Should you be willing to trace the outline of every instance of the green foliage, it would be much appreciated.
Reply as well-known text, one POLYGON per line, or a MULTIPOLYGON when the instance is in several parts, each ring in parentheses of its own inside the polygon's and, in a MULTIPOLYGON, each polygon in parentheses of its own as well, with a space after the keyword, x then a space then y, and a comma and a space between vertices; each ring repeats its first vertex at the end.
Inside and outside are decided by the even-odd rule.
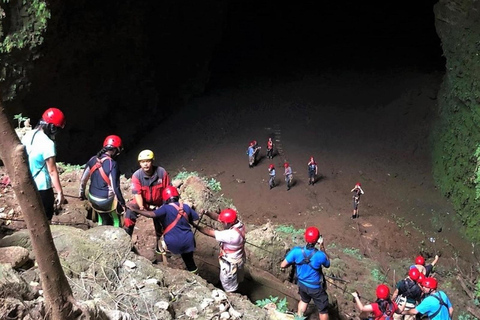
POLYGON ((83 170, 84 166, 85 165, 76 165, 68 164, 61 162, 57 162, 57 167, 58 165, 59 170, 65 173, 73 172, 75 171, 79 171, 83 170))
POLYGON ((382 283, 385 282, 386 278, 378 269, 375 268, 371 270, 371 275, 374 280, 374 282, 378 283, 382 283))
POLYGON ((478 320, 478 319, 469 313, 463 312, 458 316, 458 320, 478 320))
POLYGON ((276 310, 280 312, 285 313, 288 311, 288 303, 285 296, 283 299, 279 300, 279 297, 274 297, 270 295, 270 297, 262 300, 256 300, 255 302, 256 306, 260 307, 262 308, 268 304, 272 303, 276 305, 276 310))
POLYGON ((475 296, 476 298, 480 298, 480 278, 477 278, 477 280, 475 288, 475 296))
POLYGON ((278 225, 275 230, 280 233, 282 233, 286 235, 291 236, 291 241, 295 243, 299 243, 299 240, 303 239, 303 235, 305 231, 305 229, 296 229, 292 226, 282 225, 278 225))
MULTIPOLYGON (((216 192, 222 191, 221 190, 221 183, 215 179, 213 178, 207 179, 209 178, 201 177, 203 181, 211 191, 216 192)), ((195 171, 190 172, 184 171, 178 173, 177 174, 174 178, 174 180, 181 180, 183 181, 193 176, 196 177, 200 177, 199 173, 195 171)))
POLYGON ((21 128, 21 123, 28 119, 28 117, 24 117, 23 118, 22 113, 14 115, 14 120, 18 120, 18 128, 21 128))
POLYGON ((363 256, 360 254, 359 249, 353 248, 345 248, 343 251, 344 253, 354 257, 359 260, 363 259, 363 256))
POLYGON ((43 0, 0 0, 0 82, 5 82, 3 97, 6 100, 12 100, 20 89, 29 86, 29 81, 27 78, 27 70, 31 68, 34 60, 40 57, 36 48, 42 44, 44 40, 43 36, 47 27, 47 23, 51 16, 50 10, 47 6, 47 2, 43 0))

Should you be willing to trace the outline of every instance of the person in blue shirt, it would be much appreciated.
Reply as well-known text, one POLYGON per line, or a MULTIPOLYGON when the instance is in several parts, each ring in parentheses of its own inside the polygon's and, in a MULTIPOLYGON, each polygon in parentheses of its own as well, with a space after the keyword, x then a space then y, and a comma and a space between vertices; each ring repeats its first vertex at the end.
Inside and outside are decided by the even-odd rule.
POLYGON ((270 164, 268 169, 269 173, 269 186, 271 190, 275 185, 275 179, 276 173, 275 168, 273 164, 270 164))
POLYGON ((405 314, 414 315, 419 314, 426 315, 432 320, 448 320, 452 319, 453 313, 453 307, 447 295, 442 291, 437 291, 437 287, 438 283, 436 279, 431 277, 427 277, 422 283, 422 290, 426 297, 422 301, 422 302, 413 309, 408 310, 403 312, 405 314))
POLYGON ((199 218, 197 212, 187 205, 179 201, 179 194, 177 188, 171 186, 167 186, 162 193, 164 204, 154 211, 142 210, 129 206, 129 209, 146 217, 153 218, 155 223, 160 223, 163 228, 163 233, 164 241, 167 247, 166 249, 173 254, 180 254, 189 272, 196 273, 198 270, 194 260, 194 252, 196 245, 193 233, 191 227, 199 218))
POLYGON ((329 303, 326 291, 326 282, 321 267, 330 268, 330 261, 324 247, 323 239, 320 235, 319 230, 315 227, 310 227, 306 229, 304 237, 307 244, 303 247, 295 247, 289 251, 280 266, 282 271, 287 267, 291 265, 295 265, 298 279, 299 294, 301 298, 298 304, 298 316, 303 317, 309 302, 313 299, 314 303, 318 310, 320 320, 329 320, 328 309, 329 303), (316 249, 315 245, 320 243, 320 250, 316 249))

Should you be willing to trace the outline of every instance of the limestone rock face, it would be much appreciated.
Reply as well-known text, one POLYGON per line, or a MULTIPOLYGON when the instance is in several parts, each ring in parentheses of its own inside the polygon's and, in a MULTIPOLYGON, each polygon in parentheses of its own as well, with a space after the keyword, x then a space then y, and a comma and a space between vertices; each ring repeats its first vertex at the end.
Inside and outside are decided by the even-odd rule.
POLYGON ((13 267, 11 268, 17 269, 23 266, 29 259, 29 252, 27 249, 17 246, 8 247, 0 248, 0 263, 5 264, 3 263, 8 263, 13 267))
POLYGON ((443 193, 451 199, 462 220, 467 227, 467 235, 475 241, 480 241, 480 235, 477 231, 480 224, 479 204, 480 184, 480 81, 479 37, 480 5, 477 1, 463 0, 441 0, 434 6, 436 30, 441 39, 443 51, 446 61, 446 71, 441 89, 438 95, 438 101, 440 110, 433 141, 434 145, 433 155, 434 167, 434 176, 443 193))

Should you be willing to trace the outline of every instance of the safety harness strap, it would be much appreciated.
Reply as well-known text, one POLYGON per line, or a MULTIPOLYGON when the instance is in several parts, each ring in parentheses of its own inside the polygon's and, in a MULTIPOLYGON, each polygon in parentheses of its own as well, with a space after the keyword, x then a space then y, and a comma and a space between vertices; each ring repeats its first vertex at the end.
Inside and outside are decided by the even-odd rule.
POLYGON ((173 206, 177 211, 178 212, 176 217, 174 221, 166 227, 163 233, 163 235, 166 235, 170 230, 174 228, 182 216, 183 217, 188 221, 188 217, 183 208, 183 204, 181 202, 179 207, 174 203, 169 203, 169 205, 173 206))
POLYGON ((97 170, 98 170, 102 178, 108 185, 109 186, 111 186, 111 182, 109 178, 105 172, 102 165, 107 159, 111 161, 111 158, 108 156, 105 157, 100 159, 101 158, 97 158, 97 161, 94 166, 92 166, 89 173, 89 177, 97 170))
POLYGON ((429 317, 430 319, 434 319, 438 314, 441 310, 441 309, 444 305, 447 309, 448 311, 448 307, 446 303, 445 303, 439 293, 439 296, 437 296, 434 294, 430 295, 431 296, 437 299, 440 303, 440 305, 437 311, 430 316, 429 317))

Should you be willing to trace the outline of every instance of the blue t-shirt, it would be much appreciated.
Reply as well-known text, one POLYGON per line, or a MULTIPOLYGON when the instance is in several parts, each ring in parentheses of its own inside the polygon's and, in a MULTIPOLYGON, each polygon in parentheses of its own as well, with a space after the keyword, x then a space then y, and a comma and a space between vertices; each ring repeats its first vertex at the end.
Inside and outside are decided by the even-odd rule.
POLYGON ((255 152, 254 153, 254 148, 251 146, 250 146, 247 151, 248 156, 251 157, 253 156, 255 152))
POLYGON ((431 320, 450 320, 449 312, 449 308, 453 306, 452 305, 449 299, 446 294, 442 291, 438 291, 426 297, 416 308, 416 310, 424 315, 432 316, 439 308, 441 304, 439 300, 432 295, 434 295, 442 299, 447 306, 442 306, 439 313, 431 320))
POLYGON ((56 156, 55 145, 53 141, 40 129, 28 131, 22 139, 22 143, 25 147, 28 155, 29 167, 31 173, 34 178, 38 190, 47 190, 52 188, 52 181, 47 169, 46 160, 56 156))
POLYGON ((296 263, 296 268, 298 279, 301 283, 310 288, 321 288, 321 281, 323 281, 323 275, 321 267, 329 268, 330 262, 327 258, 326 254, 322 251, 314 249, 310 249, 299 247, 295 247, 288 252, 285 259, 290 264, 296 263), (310 257, 310 264, 300 264, 306 257, 310 257), (317 251, 311 257, 310 256, 313 251, 317 251), (304 252, 303 254, 302 249, 304 252))
MULTIPOLYGON (((199 217, 195 210, 194 210, 187 205, 183 203, 183 209, 188 217, 189 221, 187 221, 182 215, 175 226, 168 233, 164 235, 164 240, 169 250, 174 254, 179 254, 193 252, 195 248, 194 236, 190 224, 199 219, 199 217)), ((155 219, 159 219, 165 230, 176 218, 178 213, 175 207, 169 204, 165 204, 154 211, 155 215, 155 219)), ((174 203, 179 206, 178 202, 174 203)))

